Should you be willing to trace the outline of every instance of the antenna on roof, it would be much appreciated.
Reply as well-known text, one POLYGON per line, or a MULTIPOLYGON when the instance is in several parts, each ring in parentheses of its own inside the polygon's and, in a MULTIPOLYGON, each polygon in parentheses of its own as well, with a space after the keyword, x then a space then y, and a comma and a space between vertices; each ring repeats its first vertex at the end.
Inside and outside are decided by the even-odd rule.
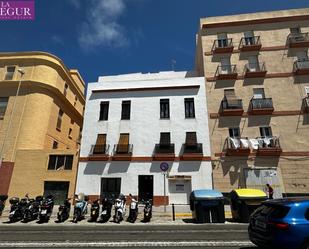
POLYGON ((174 59, 172 59, 171 62, 172 71, 174 71, 175 70, 176 60, 174 59))

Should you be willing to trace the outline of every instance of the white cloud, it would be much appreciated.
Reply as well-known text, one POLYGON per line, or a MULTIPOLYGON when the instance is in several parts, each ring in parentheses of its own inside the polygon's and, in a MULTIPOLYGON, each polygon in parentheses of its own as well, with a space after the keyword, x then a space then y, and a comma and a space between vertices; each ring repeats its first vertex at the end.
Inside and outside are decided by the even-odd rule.
POLYGON ((81 27, 81 32, 79 36, 78 40, 82 48, 87 49, 94 49, 101 46, 110 47, 123 47, 129 45, 129 40, 126 35, 125 29, 118 21, 120 16, 123 15, 126 9, 125 0, 90 0, 88 6, 89 9, 85 12, 87 16, 81 27))

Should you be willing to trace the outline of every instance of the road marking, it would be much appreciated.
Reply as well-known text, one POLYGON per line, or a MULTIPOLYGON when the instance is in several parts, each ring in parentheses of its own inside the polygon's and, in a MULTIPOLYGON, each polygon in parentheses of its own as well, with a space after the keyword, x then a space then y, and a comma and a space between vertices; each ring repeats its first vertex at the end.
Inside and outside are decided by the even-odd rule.
POLYGON ((120 247, 181 247, 241 247, 254 246, 250 241, 157 241, 153 242, 147 241, 122 242, 81 242, 75 241, 69 242, 71 241, 63 242, 30 242, 24 241, 26 242, 0 242, 0 248, 61 248, 84 248, 115 247, 115 248, 120 247))

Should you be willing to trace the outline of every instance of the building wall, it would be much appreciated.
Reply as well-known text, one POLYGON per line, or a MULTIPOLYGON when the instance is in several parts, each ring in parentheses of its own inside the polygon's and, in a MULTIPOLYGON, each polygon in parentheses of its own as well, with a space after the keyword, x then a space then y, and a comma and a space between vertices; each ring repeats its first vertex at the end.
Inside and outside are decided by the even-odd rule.
POLYGON ((214 187, 224 192, 230 192, 233 188, 244 187, 243 169, 247 167, 272 167, 277 169, 281 176, 282 186, 282 191, 289 194, 296 193, 308 193, 309 185, 304 176, 309 173, 307 169, 309 149, 308 134, 309 129, 308 114, 302 113, 302 101, 305 96, 305 86, 309 86, 309 76, 293 76, 293 64, 297 57, 297 51, 308 51, 308 48, 289 48, 286 44, 287 38, 290 32, 290 28, 300 26, 303 33, 309 31, 308 9, 269 12, 223 17, 214 17, 201 19, 201 28, 199 32, 200 36, 197 42, 197 54, 196 67, 204 69, 201 75, 205 75, 207 100, 209 116, 209 128, 210 132, 213 162, 214 187), (223 156, 225 139, 229 136, 228 128, 239 127, 242 137, 254 138, 260 136, 259 126, 271 126, 273 135, 279 137, 280 142, 283 152, 280 157, 271 159, 250 155, 249 158, 239 157, 223 156), (274 109, 273 115, 261 115, 257 116, 247 115, 250 100, 253 96, 253 88, 264 88, 265 98, 272 98, 274 109), (222 117, 219 113, 221 102, 224 96, 224 89, 230 89, 234 88, 237 98, 242 99, 244 112, 243 116, 229 117, 222 117), (259 62, 265 62, 267 73, 266 77, 247 79, 243 77, 244 68, 250 55, 258 55, 259 62), (237 66, 238 76, 237 80, 216 80, 215 73, 222 57, 230 57, 231 63, 237 66), (240 52, 238 48, 239 43, 245 32, 253 30, 255 36, 260 36, 262 47, 260 51, 248 52, 240 52), (214 41, 219 33, 227 33, 228 38, 233 38, 234 52, 226 54, 215 54, 211 52, 214 41), (202 43, 202 50, 198 47, 202 43), (203 61, 199 60, 202 55, 203 61))

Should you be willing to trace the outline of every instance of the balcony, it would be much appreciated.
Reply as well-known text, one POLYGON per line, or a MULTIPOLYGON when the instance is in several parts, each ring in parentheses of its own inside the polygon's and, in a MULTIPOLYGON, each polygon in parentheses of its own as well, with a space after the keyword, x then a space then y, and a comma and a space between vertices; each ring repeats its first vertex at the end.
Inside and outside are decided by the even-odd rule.
POLYGON ((226 152, 226 155, 229 156, 249 156, 250 153, 249 142, 247 138, 235 138, 229 137, 227 138, 226 138, 224 147, 226 152))
POLYGON ((218 66, 215 74, 215 78, 218 80, 236 80, 237 78, 237 69, 236 65, 224 65, 222 66, 218 66))
POLYGON ((224 53, 232 53, 234 48, 233 43, 231 38, 226 38, 228 39, 219 39, 215 40, 213 44, 212 51, 213 54, 224 53))
POLYGON ((245 65, 244 72, 244 78, 252 78, 265 77, 265 76, 267 72, 266 67, 264 62, 262 63, 249 63, 245 65))
POLYGON ((158 161, 174 161, 175 157, 175 145, 173 144, 156 144, 155 147, 153 155, 153 160, 158 161))
POLYGON ((260 50, 262 46, 260 40, 260 36, 254 36, 252 37, 245 37, 241 38, 240 44, 239 45, 239 49, 241 52, 254 51, 258 51, 260 50))
POLYGON ((294 62, 293 71, 295 75, 304 75, 309 74, 309 60, 305 60, 301 61, 296 61, 294 62))
POLYGON ((113 154, 113 160, 118 161, 130 161, 132 156, 133 148, 133 144, 116 144, 114 145, 113 154))
POLYGON ((198 161, 202 159, 203 157, 203 148, 202 143, 190 144, 186 144, 185 142, 182 146, 182 153, 181 158, 185 160, 198 161))
POLYGON ((225 97, 221 102, 221 106, 220 115, 223 116, 240 116, 242 115, 244 111, 243 108, 242 101, 241 99, 237 99, 227 100, 225 97))
POLYGON ((255 139, 257 142, 257 147, 256 145, 254 149, 255 149, 258 156, 281 156, 279 155, 283 152, 282 151, 278 137, 259 137, 255 139))
POLYGON ((292 34, 292 33, 288 35, 287 41, 289 48, 298 48, 309 47, 309 33, 300 33, 292 34))
POLYGON ((305 97, 303 100, 303 108, 304 112, 309 113, 309 97, 305 97))
POLYGON ((111 147, 107 144, 98 145, 100 144, 94 144, 96 145, 92 145, 91 148, 89 155, 89 159, 90 161, 94 160, 107 161, 109 158, 109 147, 111 147))
POLYGON ((272 98, 252 98, 250 101, 249 109, 249 113, 252 115, 269 115, 273 113, 274 109, 273 105, 272 98))

